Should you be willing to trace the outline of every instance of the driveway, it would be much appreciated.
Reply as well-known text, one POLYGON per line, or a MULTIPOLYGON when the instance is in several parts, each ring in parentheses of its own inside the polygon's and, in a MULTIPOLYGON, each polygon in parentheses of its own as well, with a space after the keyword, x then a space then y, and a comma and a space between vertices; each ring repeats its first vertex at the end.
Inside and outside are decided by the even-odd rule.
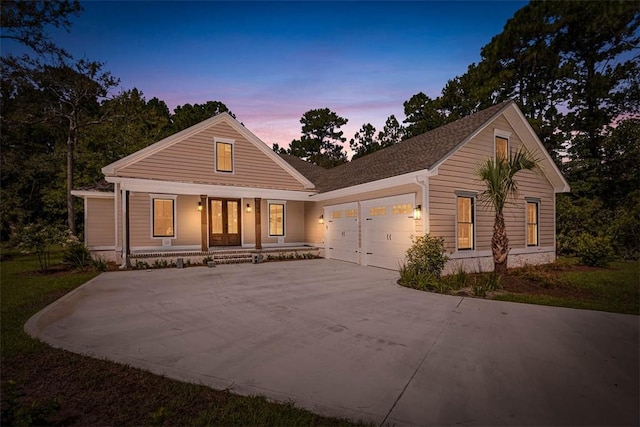
POLYGON ((290 401, 321 414, 395 425, 637 425, 639 421, 639 320, 637 316, 500 302, 432 294, 397 286, 397 272, 328 260, 305 261, 104 273, 33 316, 25 327, 28 332, 54 346, 139 367, 160 374, 242 394, 261 394, 280 401, 290 401))

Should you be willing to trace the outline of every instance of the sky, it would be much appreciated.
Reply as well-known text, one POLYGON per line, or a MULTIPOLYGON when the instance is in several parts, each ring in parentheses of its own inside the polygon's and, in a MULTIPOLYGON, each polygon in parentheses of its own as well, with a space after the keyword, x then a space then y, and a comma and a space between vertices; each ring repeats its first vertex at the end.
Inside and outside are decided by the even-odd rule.
POLYGON ((149 99, 156 97, 166 102, 172 112, 177 105, 222 101, 248 129, 270 146, 275 142, 284 147, 301 134, 300 117, 310 109, 329 108, 350 121, 342 129, 349 140, 364 123, 371 123, 381 131, 387 117, 393 114, 401 121, 405 118, 402 103, 420 91, 436 98, 448 80, 464 73, 470 64, 480 60, 480 49, 502 30, 507 20, 528 2, 520 1, 473 1, 351 2, 329 1, 316 2, 114 1, 84 1, 81 16, 73 18, 70 32, 51 29, 52 40, 76 57, 105 62, 104 68, 120 79, 122 90, 137 88, 149 99))

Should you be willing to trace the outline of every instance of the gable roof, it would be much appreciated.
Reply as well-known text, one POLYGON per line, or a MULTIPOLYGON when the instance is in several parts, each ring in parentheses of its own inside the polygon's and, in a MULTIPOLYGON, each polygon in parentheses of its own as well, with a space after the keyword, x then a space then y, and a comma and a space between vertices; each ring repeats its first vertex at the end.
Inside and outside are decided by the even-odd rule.
POLYGON ((208 128, 223 122, 229 125, 246 139, 287 172, 307 189, 311 189, 315 186, 308 178, 297 169, 293 167, 281 157, 271 149, 261 140, 243 125, 226 112, 223 112, 168 137, 114 162, 102 168, 102 173, 106 176, 115 176, 118 170, 124 167, 131 165, 160 151, 184 140, 208 128))
POLYGON ((290 156, 283 156, 288 162, 313 182, 320 193, 328 192, 423 170, 433 170, 492 122, 498 116, 509 111, 509 117, 514 115, 523 123, 521 127, 530 137, 529 139, 537 146, 535 151, 542 151, 544 159, 540 167, 558 192, 569 191, 569 186, 537 136, 513 100, 509 100, 495 105, 425 133, 327 170, 297 158, 291 160, 290 156))

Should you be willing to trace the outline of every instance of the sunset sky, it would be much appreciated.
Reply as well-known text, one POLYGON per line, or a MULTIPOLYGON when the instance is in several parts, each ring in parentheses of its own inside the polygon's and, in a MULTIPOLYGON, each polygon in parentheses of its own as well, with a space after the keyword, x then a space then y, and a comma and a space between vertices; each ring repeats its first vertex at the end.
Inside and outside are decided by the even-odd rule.
POLYGON ((464 73, 468 65, 479 60, 480 50, 526 2, 451 1, 447 2, 215 2, 83 1, 84 10, 73 22, 70 33, 55 29, 51 32, 56 43, 77 57, 106 62, 105 68, 121 79, 121 89, 140 88, 148 99, 155 97, 165 101, 172 111, 177 105, 215 100, 225 103, 244 124, 267 144, 277 143, 285 146, 300 135, 300 116, 310 109, 328 107, 350 121, 343 129, 349 139, 365 122, 370 122, 380 131, 387 116, 394 114, 401 122, 404 118, 402 103, 421 90, 432 97, 437 97, 447 80, 464 73))

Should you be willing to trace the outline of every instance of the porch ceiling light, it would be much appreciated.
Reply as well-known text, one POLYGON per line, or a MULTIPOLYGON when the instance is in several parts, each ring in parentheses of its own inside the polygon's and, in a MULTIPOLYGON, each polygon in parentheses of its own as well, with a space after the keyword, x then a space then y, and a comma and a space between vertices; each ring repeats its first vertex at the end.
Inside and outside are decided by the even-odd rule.
POLYGON ((252 209, 249 203, 247 203, 246 207, 246 211, 247 213, 251 213, 252 211, 252 209))
POLYGON ((200 200, 198 203, 198 208, 197 206, 198 211, 202 211, 203 209, 202 203, 200 200))
POLYGON ((421 219, 421 205, 417 205, 414 209, 414 214, 413 216, 415 220, 417 220, 421 219))
POLYGON ((320 215, 318 219, 318 223, 320 224, 324 224, 324 215, 320 215))

